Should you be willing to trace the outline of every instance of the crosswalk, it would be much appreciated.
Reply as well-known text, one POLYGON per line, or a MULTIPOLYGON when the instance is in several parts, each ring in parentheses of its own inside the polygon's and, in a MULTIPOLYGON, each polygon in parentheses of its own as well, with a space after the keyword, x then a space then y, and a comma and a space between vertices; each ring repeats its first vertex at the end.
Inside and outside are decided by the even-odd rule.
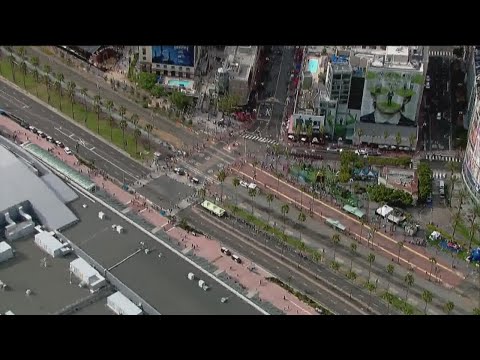
POLYGON ((248 140, 255 141, 267 144, 277 144, 279 143, 275 140, 263 137, 253 134, 246 134, 248 135, 244 135, 243 137, 248 140))
POLYGON ((453 57, 453 53, 452 51, 448 51, 442 50, 444 51, 429 51, 429 56, 444 57, 453 57))
POLYGON ((426 154, 425 157, 426 160, 432 161, 436 161, 455 162, 461 162, 462 160, 461 158, 456 156, 440 155, 430 154, 426 154))

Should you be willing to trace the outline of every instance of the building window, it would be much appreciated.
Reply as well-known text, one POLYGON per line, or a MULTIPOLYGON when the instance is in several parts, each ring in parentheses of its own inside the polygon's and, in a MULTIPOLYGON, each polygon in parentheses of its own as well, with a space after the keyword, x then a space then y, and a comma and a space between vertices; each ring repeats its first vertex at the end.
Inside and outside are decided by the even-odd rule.
POLYGON ((175 68, 174 64, 173 66, 172 64, 170 67, 171 70, 174 70, 175 68))
POLYGON ((146 53, 146 48, 143 47, 142 50, 142 55, 144 55, 145 57, 146 53))
POLYGON ((158 69, 156 72, 156 75, 160 75, 160 71, 158 69))
POLYGON ((167 65, 165 64, 163 65, 164 69, 167 69, 167 65))
POLYGON ((143 61, 146 61, 146 56, 143 56, 143 61))
POLYGON ((171 71, 171 76, 173 77, 177 76, 176 75, 175 71, 171 71))
POLYGON ((182 66, 179 66, 178 70, 181 70, 179 71, 183 70, 183 67, 182 66))
POLYGON ((187 79, 190 79, 190 74, 187 72, 185 75, 187 79))
POLYGON ((168 70, 164 70, 163 72, 164 76, 168 76, 168 70))
POLYGON ((366 46, 361 46, 362 49, 366 49, 366 46))

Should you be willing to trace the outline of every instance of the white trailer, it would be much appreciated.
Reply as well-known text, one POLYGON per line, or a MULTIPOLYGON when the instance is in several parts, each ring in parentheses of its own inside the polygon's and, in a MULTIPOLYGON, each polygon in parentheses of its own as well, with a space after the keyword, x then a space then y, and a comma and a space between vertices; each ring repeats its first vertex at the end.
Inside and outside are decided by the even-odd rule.
POLYGON ((48 232, 41 232, 37 234, 36 233, 34 243, 51 256, 55 258, 56 257, 63 256, 71 252, 73 250, 68 243, 63 243, 53 236, 53 234, 48 232))
POLYGON ((120 292, 116 292, 107 298, 107 305, 115 314, 120 315, 142 315, 142 310, 120 292))
POLYGON ((82 258, 77 258, 70 263, 70 272, 78 278, 81 282, 85 284, 89 287, 91 292, 95 292, 103 286, 105 285, 106 281, 104 277, 96 270, 91 266, 82 258))
POLYGON ((0 242, 0 263, 8 260, 14 256, 13 250, 9 244, 7 242, 3 241, 4 242, 0 242))

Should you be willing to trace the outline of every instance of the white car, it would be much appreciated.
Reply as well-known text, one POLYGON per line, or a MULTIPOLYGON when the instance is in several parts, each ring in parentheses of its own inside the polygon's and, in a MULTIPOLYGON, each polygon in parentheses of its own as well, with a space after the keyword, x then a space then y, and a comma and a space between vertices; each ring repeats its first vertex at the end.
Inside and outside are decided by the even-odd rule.
POLYGON ((242 180, 240 182, 240 186, 247 188, 248 188, 249 184, 246 182, 242 180))
POLYGON ((64 150, 67 155, 72 155, 73 154, 71 150, 67 147, 65 147, 64 150))
POLYGON ((295 139, 295 136, 293 135, 288 135, 288 139, 292 141, 296 140, 295 139))
POLYGON ((307 138, 306 137, 302 137, 301 140, 302 142, 306 142, 307 140, 307 138))
POLYGON ((248 186, 249 189, 256 189, 257 187, 258 186, 254 183, 250 183, 248 186))
POLYGON ((441 112, 438 112, 437 115, 437 120, 441 120, 442 119, 442 115, 441 112))
POLYGON ((312 140, 312 144, 314 144, 319 143, 319 142, 318 138, 314 137, 312 140))

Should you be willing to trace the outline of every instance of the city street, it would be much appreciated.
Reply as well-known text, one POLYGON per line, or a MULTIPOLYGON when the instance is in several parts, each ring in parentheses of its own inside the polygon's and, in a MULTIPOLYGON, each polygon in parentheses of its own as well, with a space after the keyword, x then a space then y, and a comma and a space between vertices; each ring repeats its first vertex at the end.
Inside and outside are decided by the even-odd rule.
MULTIPOLYGON (((79 155, 84 158, 95 162, 95 166, 100 169, 105 171, 119 181, 133 183, 149 173, 148 169, 125 153, 121 152, 96 135, 67 119, 58 112, 41 101, 32 96, 28 96, 14 88, 2 80, 0 80, 0 108, 14 115, 63 143, 74 151, 76 144, 79 144, 79 155)), ((36 136, 32 132, 31 136, 36 136)))

